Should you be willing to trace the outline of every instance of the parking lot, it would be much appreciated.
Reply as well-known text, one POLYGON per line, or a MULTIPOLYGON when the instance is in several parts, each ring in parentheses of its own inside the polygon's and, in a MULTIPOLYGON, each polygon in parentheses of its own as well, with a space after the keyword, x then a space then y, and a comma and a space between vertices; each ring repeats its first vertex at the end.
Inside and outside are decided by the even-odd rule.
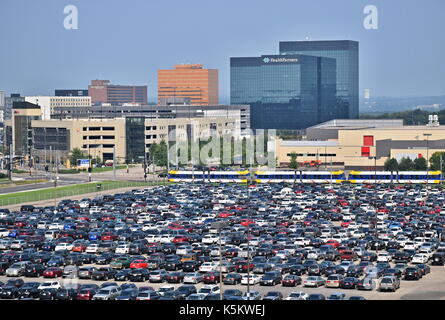
MULTIPOLYGON (((228 284, 228 278, 238 277, 245 283, 251 275, 250 292, 257 291, 260 298, 286 299, 294 292, 304 292, 309 299, 329 298, 334 293, 344 294, 343 299, 354 297, 372 300, 391 299, 445 299, 445 269, 445 246, 443 242, 445 218, 444 202, 445 192, 435 186, 409 185, 355 185, 263 184, 255 186, 192 183, 161 186, 78 200, 63 200, 56 206, 25 206, 16 211, 0 210, 0 281, 4 283, 18 278, 28 282, 58 281, 61 287, 75 287, 70 297, 76 299, 87 284, 117 288, 116 295, 98 295, 99 288, 93 288, 87 299, 144 299, 146 292, 154 292, 153 299, 159 298, 158 292, 166 299, 219 299, 220 260, 222 261, 223 283, 221 292, 225 298, 233 300, 246 299, 247 284, 228 284), (211 294, 178 293, 176 289, 184 286, 183 277, 198 272, 199 283, 194 284, 197 292, 206 287, 211 294), (142 289, 121 290, 122 283, 133 283, 142 289), (174 286, 174 293, 164 294, 165 286, 174 286), (309 280, 319 282, 319 287, 307 287, 309 280), (296 281, 295 286, 282 286, 287 280, 296 281), (159 284, 152 281, 160 273, 162 279, 159 284), (62 279, 62 273, 75 279, 62 279), (381 292, 383 286, 393 292, 381 292), (370 288, 364 287, 369 279, 370 288)), ((0 288, 0 299, 25 298, 23 283, 8 283, 0 288)), ((60 289, 58 284, 48 296, 45 289, 35 291, 34 299, 60 298, 56 291, 60 289)))

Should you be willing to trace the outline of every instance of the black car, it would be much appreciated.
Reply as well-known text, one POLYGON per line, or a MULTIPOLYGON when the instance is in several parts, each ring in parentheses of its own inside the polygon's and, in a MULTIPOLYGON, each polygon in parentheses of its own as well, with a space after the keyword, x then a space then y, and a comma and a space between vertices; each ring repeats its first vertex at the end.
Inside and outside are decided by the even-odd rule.
POLYGON ((224 277, 223 282, 226 285, 235 285, 241 283, 242 276, 240 274, 236 273, 229 273, 224 277))
POLYGON ((243 293, 241 290, 237 289, 227 289, 229 290, 225 290, 223 294, 223 300, 227 300, 233 297, 242 297, 243 293))
POLYGON ((182 282, 184 277, 184 273, 182 272, 169 272, 166 277, 166 281, 169 283, 180 283, 182 282))
POLYGON ((264 275, 260 280, 260 285, 263 286, 271 286, 275 285, 280 284, 282 280, 282 276, 280 272, 274 271, 269 271, 264 274, 264 275))
POLYGON ((445 263, 445 252, 437 252, 432 255, 431 262, 432 265, 444 265, 445 263))
POLYGON ((182 270, 185 272, 193 272, 198 270, 199 268, 199 263, 197 261, 191 260, 189 261, 187 261, 182 264, 182 270))
POLYGON ((293 275, 297 275, 300 276, 305 274, 306 272, 306 268, 301 264, 296 264, 298 265, 294 265, 290 266, 289 273, 293 275))
POLYGON ((108 267, 101 267, 93 271, 91 278, 94 280, 106 280, 114 278, 114 277, 117 272, 115 269, 108 267))
POLYGON ((389 268, 384 271, 383 276, 394 276, 400 279, 402 276, 402 271, 399 269, 393 268, 389 268))
POLYGON ((19 278, 15 278, 13 279, 9 279, 5 285, 6 286, 14 286, 18 288, 22 287, 24 284, 25 283, 23 279, 19 278))
POLYGON ((353 277, 348 277, 344 278, 341 288, 344 289, 355 289, 359 280, 357 278, 353 277))
POLYGON ((75 300, 79 291, 78 289, 72 288, 61 288, 57 290, 56 297, 57 300, 75 300))
POLYGON ((58 297, 57 296, 58 289, 53 288, 50 288, 46 289, 40 290, 39 297, 40 300, 54 300, 58 297))
POLYGON ((5 299, 14 299, 18 297, 19 293, 19 288, 15 286, 11 285, 3 285, 5 286, 1 287, 0 294, 0 298, 5 299))
POLYGON ((176 271, 182 269, 182 267, 183 263, 178 259, 174 259, 176 260, 167 260, 164 265, 164 269, 167 271, 176 271))
POLYGON ((26 266, 24 271, 23 274, 26 277, 38 277, 42 276, 46 268, 41 264, 30 264, 26 266))
POLYGON ((404 280, 419 280, 422 276, 423 275, 421 269, 416 266, 412 266, 414 267, 407 267, 405 270, 404 276, 404 280))
POLYGON ((197 290, 195 286, 191 285, 182 285, 176 289, 177 292, 185 298, 189 296, 190 294, 197 293, 197 290))
POLYGON ((123 269, 119 271, 114 275, 114 280, 117 281, 125 281, 129 280, 129 276, 132 270, 133 269, 123 269))
POLYGON ((40 290, 38 290, 38 288, 41 283, 37 282, 28 282, 18 289, 18 298, 38 298, 40 290))
POLYGON ((149 279, 149 272, 147 269, 139 268, 137 269, 132 269, 130 273, 128 275, 128 280, 135 282, 139 282, 146 281, 149 279))

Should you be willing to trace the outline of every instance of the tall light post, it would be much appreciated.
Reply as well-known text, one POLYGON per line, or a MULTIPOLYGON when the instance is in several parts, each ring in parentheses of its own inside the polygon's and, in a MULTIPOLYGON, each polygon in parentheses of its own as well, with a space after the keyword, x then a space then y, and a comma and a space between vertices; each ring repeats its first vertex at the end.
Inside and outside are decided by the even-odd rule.
POLYGON ((219 254, 219 270, 220 296, 220 300, 222 300, 222 292, 223 292, 222 288, 223 284, 222 267, 222 251, 221 234, 221 230, 228 224, 224 221, 219 221, 212 223, 212 227, 217 229, 218 234, 219 254))
POLYGON ((426 168, 427 192, 426 199, 428 199, 429 195, 429 137, 433 134, 429 133, 425 133, 422 135, 426 137, 427 147, 427 153, 426 164, 426 168))

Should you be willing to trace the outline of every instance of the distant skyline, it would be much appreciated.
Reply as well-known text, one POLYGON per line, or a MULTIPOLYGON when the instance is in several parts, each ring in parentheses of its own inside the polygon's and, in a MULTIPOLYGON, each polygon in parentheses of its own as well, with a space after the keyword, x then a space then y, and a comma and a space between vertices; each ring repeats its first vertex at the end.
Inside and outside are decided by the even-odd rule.
POLYGON ((360 98, 365 89, 370 89, 372 97, 409 97, 445 95, 445 64, 443 60, 445 49, 445 0, 427 0, 420 2, 416 0, 313 0, 309 1, 285 0, 268 1, 258 0, 229 0, 219 1, 197 0, 126 0, 1 0, 0 5, 0 37, 2 44, 0 52, 0 90, 27 95, 54 95, 54 89, 86 89, 92 79, 107 79, 116 84, 148 85, 148 100, 155 103, 157 95, 157 69, 170 69, 177 63, 200 63, 206 68, 219 69, 220 103, 228 103, 230 94, 230 57, 255 56, 262 54, 277 54, 279 41, 304 40, 308 37, 312 40, 355 40, 360 42, 360 98), (63 24, 65 16, 63 10, 66 5, 74 5, 78 8, 79 30, 65 30, 63 24), (363 8, 372 4, 378 8, 378 30, 365 30, 363 8))

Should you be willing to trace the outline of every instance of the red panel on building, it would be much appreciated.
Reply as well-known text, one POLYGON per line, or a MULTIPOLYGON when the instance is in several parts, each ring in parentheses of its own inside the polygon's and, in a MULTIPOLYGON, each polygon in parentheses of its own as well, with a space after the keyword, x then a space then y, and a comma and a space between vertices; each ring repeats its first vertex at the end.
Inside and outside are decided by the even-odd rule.
POLYGON ((366 146, 374 146, 374 137, 372 136, 364 136, 363 139, 363 145, 366 146))
POLYGON ((364 157, 369 157, 370 155, 370 147, 361 147, 361 156, 364 157))

